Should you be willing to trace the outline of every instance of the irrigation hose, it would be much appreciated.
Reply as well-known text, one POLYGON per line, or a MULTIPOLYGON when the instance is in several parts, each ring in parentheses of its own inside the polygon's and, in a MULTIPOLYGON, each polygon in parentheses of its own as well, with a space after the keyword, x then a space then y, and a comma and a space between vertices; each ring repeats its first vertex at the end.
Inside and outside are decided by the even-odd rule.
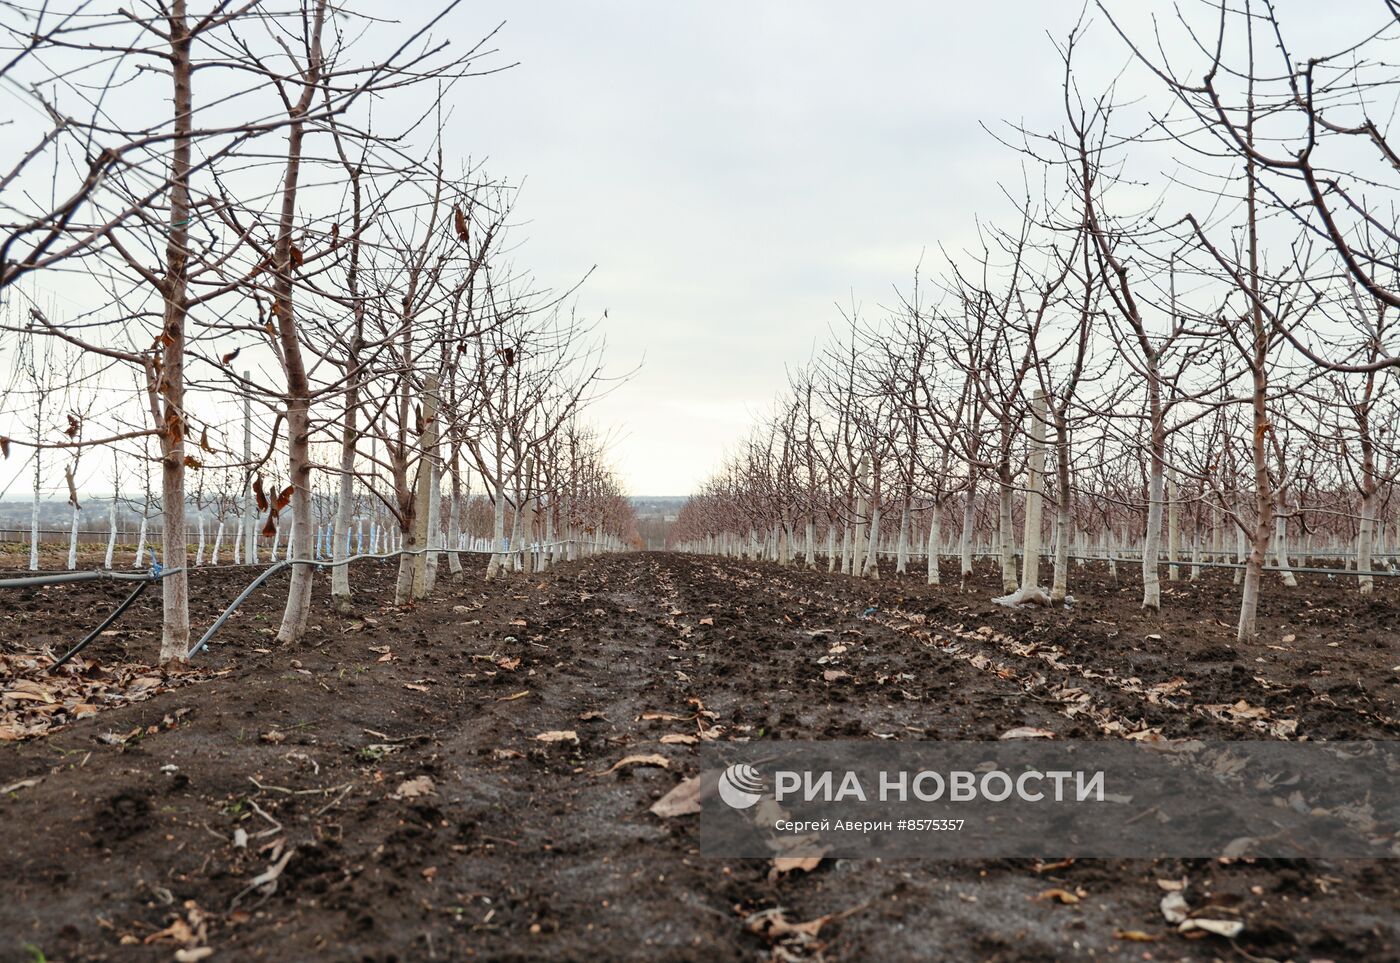
POLYGON ((158 581, 187 570, 183 568, 143 572, 125 572, 107 569, 103 569, 79 572, 69 572, 0 579, 0 589, 39 587, 51 585, 100 580, 149 582, 158 581))
POLYGON ((81 641, 45 669, 45 673, 51 673, 64 665, 91 643, 133 604, 137 599, 156 579, 149 578, 140 582, 137 586, 119 606, 81 641))

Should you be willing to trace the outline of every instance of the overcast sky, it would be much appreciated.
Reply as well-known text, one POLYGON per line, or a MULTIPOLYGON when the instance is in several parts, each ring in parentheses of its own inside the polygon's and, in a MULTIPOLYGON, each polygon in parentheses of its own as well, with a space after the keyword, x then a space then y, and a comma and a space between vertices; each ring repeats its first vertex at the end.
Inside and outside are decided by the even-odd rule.
POLYGON ((923 249, 966 240, 976 214, 1007 213, 997 180, 1018 181, 1020 160, 979 128, 979 121, 1056 116, 1059 69, 1046 31, 1063 34, 1079 15, 1077 5, 1044 2, 856 4, 791 0, 657 4, 651 0, 513 0, 472 5, 458 23, 505 24, 496 41, 504 61, 520 61, 517 68, 458 88, 458 116, 450 126, 459 150, 490 154, 492 171, 528 178, 519 211, 530 222, 525 260, 553 283, 598 264, 581 305, 608 309, 609 360, 620 371, 645 360, 640 372, 595 408, 596 421, 617 431, 613 460, 633 494, 687 494, 776 395, 787 364, 802 362, 838 317, 834 302, 890 302, 891 285, 908 278, 923 249))
MULTIPOLYGON (((593 408, 592 418, 613 434, 612 459, 631 494, 687 494, 713 470, 780 391, 786 366, 803 363, 841 317, 834 305, 855 302, 874 315, 909 278, 921 254, 936 269, 940 243, 956 254, 972 239, 977 217, 1005 223, 1015 215, 1001 188, 1021 182, 1022 158, 983 130, 1011 121, 1044 131, 1061 123, 1061 66, 1050 37, 1063 38, 1080 14, 1079 3, 1038 0, 983 2, 780 0, 466 0, 441 30, 465 48, 501 23, 491 64, 519 66, 460 84, 443 144, 448 155, 486 159, 490 174, 526 182, 516 213, 528 240, 518 255, 547 284, 563 288, 596 264, 597 270, 580 295, 580 309, 593 316, 605 310, 611 370, 641 369, 593 408)), ((1377 19, 1379 2, 1329 3, 1281 2, 1290 33, 1326 47, 1377 19)), ((1100 16, 1076 64, 1090 89, 1119 73, 1131 58, 1100 16)), ((1119 0, 1113 8, 1140 37, 1150 34, 1149 9, 1171 16, 1169 3, 1119 0)), ((441 7, 441 0, 403 0, 384 6, 415 27, 441 7)), ((1119 100, 1164 95, 1139 69, 1120 80, 1119 100)))
MULTIPOLYGON (((580 303, 608 313, 609 358, 619 371, 645 360, 636 376, 595 407, 595 418, 617 431, 613 460, 633 494, 688 494, 772 400, 783 380, 784 366, 805 360, 852 297, 873 313, 909 275, 923 251, 933 263, 939 242, 955 250, 968 242, 977 216, 1006 220, 1012 213, 998 186, 1020 181, 1021 159, 978 126, 1013 119, 1044 130, 1059 121, 1061 69, 1049 36, 1063 37, 1081 13, 1078 3, 1031 0, 842 3, 811 0, 656 2, 652 0, 511 0, 465 6, 456 23, 485 28, 501 21, 500 62, 519 61, 518 68, 459 87, 449 146, 491 159, 491 171, 528 178, 519 213, 530 221, 525 260, 555 284, 598 264, 580 303)), ((1100 17, 1080 65, 1111 78, 1129 59, 1100 17)), ((1335 29, 1347 4, 1325 4, 1316 24, 1300 3, 1284 4, 1297 33, 1335 29)), ((1119 3, 1130 23, 1146 32, 1148 5, 1170 16, 1168 5, 1119 3)), ((1161 92, 1131 70, 1120 93, 1161 92)), ((1357 2, 1370 23, 1377 5, 1357 2)))

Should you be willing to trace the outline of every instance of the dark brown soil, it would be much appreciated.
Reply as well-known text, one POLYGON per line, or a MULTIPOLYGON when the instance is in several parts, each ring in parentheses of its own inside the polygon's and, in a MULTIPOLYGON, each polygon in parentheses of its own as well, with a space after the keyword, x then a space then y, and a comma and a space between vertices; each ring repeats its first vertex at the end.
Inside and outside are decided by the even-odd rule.
MULTIPOLYGON (((771 877, 768 862, 701 858, 693 816, 659 820, 647 808, 696 768, 694 747, 658 742, 664 733, 694 732, 700 708, 726 738, 994 738, 1017 725, 1047 728, 1065 737, 1400 738, 1398 585, 1362 603, 1342 581, 1306 577, 1295 590, 1270 585, 1257 642, 1233 644, 1236 595, 1227 573, 1169 587, 1162 616, 1140 614, 1131 574, 1075 569, 1073 610, 1016 612, 991 604, 992 582, 933 588, 887 571, 879 584, 752 563, 659 554, 599 558, 488 586, 475 571, 410 612, 384 608, 392 571, 372 563, 357 570, 357 614, 339 616, 318 596, 309 640, 291 649, 273 645, 279 582, 255 598, 200 661, 210 672, 21 742, 0 743, 0 788, 40 779, 0 797, 0 960, 173 960, 212 947, 211 960, 692 960, 819 957, 835 960, 1400 960, 1400 862, 1199 860, 1071 862, 827 860, 815 870, 771 877), (1238 939, 1186 939, 1162 920, 1159 881, 1186 877, 1190 900, 1231 904, 1246 928, 1238 939), (855 909, 821 929, 818 940, 773 944, 744 924, 755 912, 781 905, 793 923, 855 909), (816 659, 839 640, 846 679, 828 684, 816 659), (633 753, 662 753, 671 766, 606 769, 633 753), (1034 898, 1049 887, 1080 894, 1072 906, 1034 898), (575 730, 579 743, 537 741, 549 730, 575 730), (274 892, 254 881, 280 864, 274 892)), ((0 596, 0 653, 60 650, 114 607, 123 588, 87 583, 0 596)), ((101 664, 150 660, 159 641, 154 592, 89 653, 101 664)), ((205 626, 248 579, 247 569, 195 574, 196 622, 205 626)))

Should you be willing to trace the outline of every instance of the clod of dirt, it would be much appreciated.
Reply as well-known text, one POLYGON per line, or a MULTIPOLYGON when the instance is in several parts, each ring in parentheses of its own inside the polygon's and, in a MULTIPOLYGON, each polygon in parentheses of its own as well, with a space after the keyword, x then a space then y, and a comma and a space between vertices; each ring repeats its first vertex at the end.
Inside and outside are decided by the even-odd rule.
POLYGON ((148 829, 152 824, 149 801, 145 796, 134 792, 124 792, 111 797, 98 811, 94 820, 96 832, 95 842, 100 845, 128 839, 148 829))

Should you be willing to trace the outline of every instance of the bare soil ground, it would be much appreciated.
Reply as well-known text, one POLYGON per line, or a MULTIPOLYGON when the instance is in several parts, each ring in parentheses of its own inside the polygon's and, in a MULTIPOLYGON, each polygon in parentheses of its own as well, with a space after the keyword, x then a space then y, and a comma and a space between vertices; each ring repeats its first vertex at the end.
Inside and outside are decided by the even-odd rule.
MULTIPOLYGON (((878 583, 751 563, 654 553, 598 558, 488 587, 475 569, 409 612, 388 608, 392 568, 371 563, 357 569, 356 614, 341 617, 318 594, 309 640, 291 649, 273 645, 279 582, 252 600, 193 671, 172 677, 142 663, 158 646, 158 595, 152 592, 56 682, 39 669, 115 606, 126 589, 92 582, 0 596, 0 686, 12 726, 35 728, 1 743, 0 960, 682 960, 823 958, 833 960, 1400 960, 1400 863, 1391 861, 1111 860, 890 861, 828 860, 811 872, 772 874, 768 862, 701 858, 693 816, 661 820, 647 809, 695 768, 695 747, 660 739, 711 727, 721 739, 992 739, 1017 725, 1047 728, 1064 737, 1400 738, 1400 585, 1362 603, 1344 581, 1308 576, 1296 590, 1269 585, 1257 643, 1232 643, 1237 595, 1226 572, 1169 587, 1162 617, 1140 614, 1132 570, 1075 569, 1072 610, 1011 611, 992 604, 991 570, 965 589, 886 573, 878 583), (1187 900, 1244 920, 1240 937, 1187 939, 1162 919, 1160 881, 1187 881, 1187 900), (792 923, 840 913, 813 938, 777 935, 753 916, 777 906, 792 923), (608 768, 630 754, 662 754, 670 765, 608 768), (573 729, 578 743, 538 741, 537 735, 573 729), (1075 894, 1077 903, 1035 898, 1051 887, 1075 894), (833 664, 849 676, 825 681, 833 664)), ((194 575, 195 623, 206 626, 249 576, 227 568, 194 575)))

